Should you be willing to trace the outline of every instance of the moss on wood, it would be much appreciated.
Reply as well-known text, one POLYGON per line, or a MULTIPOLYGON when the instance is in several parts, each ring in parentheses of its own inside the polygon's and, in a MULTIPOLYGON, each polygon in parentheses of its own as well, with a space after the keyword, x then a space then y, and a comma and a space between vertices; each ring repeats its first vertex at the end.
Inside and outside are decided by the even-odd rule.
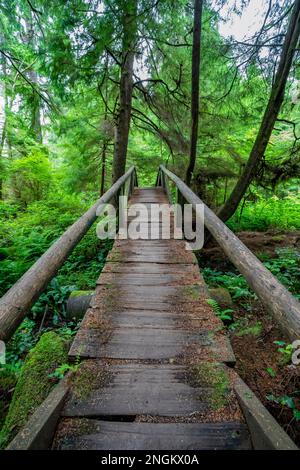
POLYGON ((6 366, 0 367, 0 429, 4 422, 6 413, 8 409, 10 398, 12 394, 17 381, 17 377, 13 369, 6 366))
POLYGON ((198 364, 192 367, 192 379, 195 386, 203 387, 208 388, 206 399, 208 400, 210 406, 215 410, 217 410, 228 404, 228 402, 230 391, 230 383, 229 378, 224 369, 220 364, 207 362, 198 364))
POLYGON ((9 442, 24 425, 27 421, 29 417, 43 401, 47 396, 53 386, 53 380, 48 377, 60 365, 67 362, 67 356, 68 342, 53 332, 47 332, 41 336, 40 340, 28 355, 25 362, 16 385, 12 400, 2 429, 0 433, 0 447, 4 448, 9 442))
POLYGON ((72 291, 70 295, 70 298, 74 298, 84 296, 94 295, 94 291, 93 290, 89 290, 83 291, 85 290, 81 290, 77 291, 72 291))

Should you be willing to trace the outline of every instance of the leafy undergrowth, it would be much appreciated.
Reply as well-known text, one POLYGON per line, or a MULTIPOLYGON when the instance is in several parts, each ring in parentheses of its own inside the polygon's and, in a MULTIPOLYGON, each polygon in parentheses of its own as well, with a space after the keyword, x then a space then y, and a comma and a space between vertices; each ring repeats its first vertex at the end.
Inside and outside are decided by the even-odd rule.
MULTIPOLYGON (((0 434, 0 448, 5 447, 12 438, 22 427, 25 424, 29 417, 48 395, 56 379, 53 375, 58 367, 67 362, 68 341, 59 336, 54 332, 46 332, 40 339, 36 346, 30 351, 20 372, 13 395, 11 403, 2 428, 0 434)), ((6 365, 0 369, 0 381, 5 380, 7 373, 6 365)))
MULTIPOLYGON (((0 386, 0 429, 8 409, 17 379, 23 372, 24 362, 28 353, 32 350, 43 333, 54 330, 61 339, 71 339, 77 331, 79 323, 66 318, 66 303, 71 291, 93 290, 97 279, 103 268, 107 254, 113 245, 111 240, 100 241, 96 235, 96 229, 92 227, 75 249, 35 304, 11 339, 6 346, 6 367, 1 369, 0 386)), ((16 282, 21 276, 65 230, 69 226, 88 208, 95 199, 94 195, 78 196, 67 196, 62 194, 45 201, 38 201, 31 204, 25 209, 13 204, 0 201, 0 215, 1 219, 0 234, 0 267, 1 271, 0 284, 0 296, 16 282)))
MULTIPOLYGON (((223 258, 218 261, 215 257, 211 259, 205 255, 204 249, 204 255, 199 258, 199 264, 203 267, 201 271, 207 284, 212 288, 220 287, 228 289, 232 297, 233 305, 230 309, 230 322, 227 313, 225 323, 228 329, 237 361, 236 370, 275 418, 297 444, 300 445, 300 367, 292 364, 292 355, 294 350, 281 332, 271 316, 264 308, 256 296, 249 288, 244 278, 238 274, 231 264, 227 263, 227 270, 223 258)), ((276 250, 276 257, 270 259, 269 254, 257 253, 268 269, 295 295, 299 297, 300 285, 300 277, 299 254, 295 249, 286 248, 276 250)), ((214 308, 222 320, 222 315, 226 310, 217 305, 214 308)))
POLYGON ((265 231, 271 228, 275 228, 283 230, 300 230, 300 193, 298 184, 286 191, 282 190, 280 196, 272 195, 267 196, 255 190, 254 196, 256 201, 249 201, 242 205, 230 220, 227 225, 234 231, 249 230, 265 231))

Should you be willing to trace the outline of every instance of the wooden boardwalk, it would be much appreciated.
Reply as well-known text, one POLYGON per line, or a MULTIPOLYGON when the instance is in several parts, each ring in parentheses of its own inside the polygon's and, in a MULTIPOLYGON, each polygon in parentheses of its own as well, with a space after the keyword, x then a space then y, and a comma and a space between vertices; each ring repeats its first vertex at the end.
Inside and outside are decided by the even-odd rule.
MULTIPOLYGON (((80 357, 82 362, 73 380, 70 395, 63 410, 52 447, 59 449, 103 449, 108 450, 123 449, 169 450, 214 449, 251 449, 249 433, 232 387, 232 375, 230 366, 234 365, 234 356, 222 325, 207 302, 208 294, 193 252, 187 251, 183 240, 165 240, 161 238, 157 240, 117 240, 98 281, 94 297, 71 347, 70 356, 75 360, 80 357)), ((135 189, 130 203, 145 203, 148 207, 152 203, 167 204, 167 197, 161 188, 135 189)), ((145 239, 150 225, 160 230, 161 222, 150 218, 143 222, 142 234, 145 239)))

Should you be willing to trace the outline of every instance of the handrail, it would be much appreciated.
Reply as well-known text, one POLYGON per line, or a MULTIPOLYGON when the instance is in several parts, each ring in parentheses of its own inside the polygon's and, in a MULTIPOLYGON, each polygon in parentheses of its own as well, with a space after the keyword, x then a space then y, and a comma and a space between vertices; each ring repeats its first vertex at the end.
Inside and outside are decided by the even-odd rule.
POLYGON ((164 185, 164 179, 161 175, 166 176, 176 185, 178 190, 188 203, 192 204, 194 210, 202 217, 201 213, 197 208, 198 204, 204 205, 204 224, 217 242, 223 249, 230 260, 245 278, 250 286, 260 299, 265 307, 273 314, 281 329, 289 338, 292 341, 300 338, 300 303, 289 292, 239 239, 201 200, 181 179, 162 165, 160 165, 157 180, 157 184, 164 185))
POLYGON ((128 190, 129 194, 133 191, 134 186, 137 182, 136 171, 133 165, 92 207, 71 226, 67 229, 61 237, 50 246, 50 247, 16 283, 12 286, 0 300, 0 339, 6 341, 10 338, 21 322, 25 315, 60 268, 71 252, 87 232, 97 218, 97 209, 100 204, 106 204, 116 197, 129 180, 130 181, 128 190))

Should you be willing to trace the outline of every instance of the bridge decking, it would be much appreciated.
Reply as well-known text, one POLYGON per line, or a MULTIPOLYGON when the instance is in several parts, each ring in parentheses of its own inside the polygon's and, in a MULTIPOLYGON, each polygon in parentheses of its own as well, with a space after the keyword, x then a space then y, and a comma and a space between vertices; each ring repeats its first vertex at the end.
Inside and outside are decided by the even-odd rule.
MULTIPOLYGON (((94 297, 71 347, 70 354, 74 359, 80 356, 82 362, 75 376, 70 395, 63 410, 54 441, 54 449, 162 449, 240 449, 251 448, 249 433, 231 385, 231 370, 228 366, 234 364, 234 356, 220 321, 207 302, 208 294, 193 253, 186 251, 184 240, 117 240, 107 259, 105 267, 98 281, 94 297)), ((130 203, 167 203, 167 197, 161 188, 135 189, 130 203)), ((151 221, 160 228, 160 221, 148 219, 143 225, 142 232, 146 234, 151 221)))

